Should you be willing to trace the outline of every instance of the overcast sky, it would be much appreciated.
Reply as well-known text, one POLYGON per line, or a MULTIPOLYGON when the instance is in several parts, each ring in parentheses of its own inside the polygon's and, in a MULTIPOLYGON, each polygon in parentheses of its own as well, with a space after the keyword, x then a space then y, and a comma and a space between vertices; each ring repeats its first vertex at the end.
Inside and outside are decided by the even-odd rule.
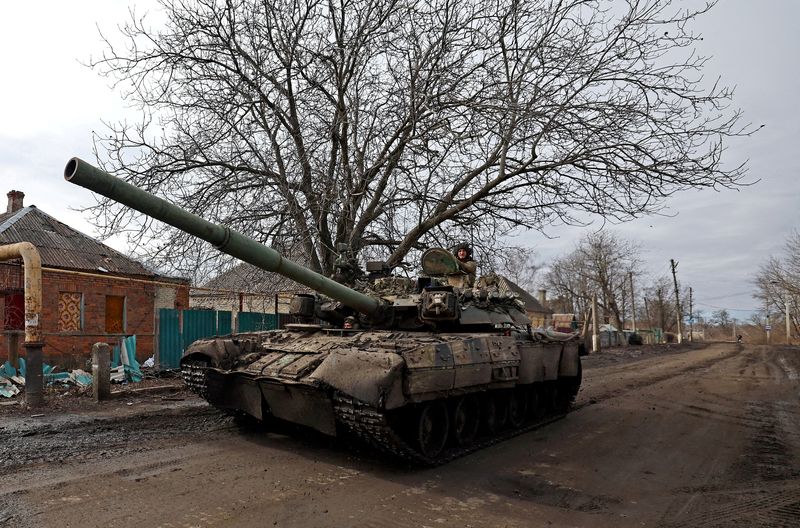
MULTIPOLYGON (((800 69, 797 58, 800 53, 800 2, 793 0, 724 0, 694 27, 705 36, 701 53, 713 56, 706 73, 709 79, 720 75, 725 83, 737 86, 735 104, 744 110, 746 120, 766 127, 754 137, 730 142, 726 162, 732 165, 749 159, 750 178, 759 182, 738 191, 693 191, 679 195, 668 202, 670 217, 650 217, 610 228, 623 236, 640 242, 645 250, 643 257, 651 274, 667 273, 670 257, 678 260, 680 281, 694 288, 697 307, 708 312, 721 306, 732 310, 735 317, 745 318, 756 305, 749 280, 767 255, 779 252, 788 234, 800 225, 800 164, 798 160, 800 121, 800 69)), ((92 227, 73 209, 92 203, 91 193, 62 181, 61 173, 68 158, 76 155, 91 161, 91 132, 103 130, 102 120, 112 121, 125 117, 124 103, 104 80, 80 63, 103 50, 96 25, 112 32, 115 24, 126 19, 129 6, 153 6, 153 1, 87 0, 69 2, 43 1, 2 3, 4 25, 0 37, 0 191, 21 190, 26 193, 26 204, 32 204, 72 226, 92 235, 92 227)), ((519 234, 518 243, 535 247, 543 262, 569 251, 586 228, 551 228, 547 238, 535 232, 519 234)))

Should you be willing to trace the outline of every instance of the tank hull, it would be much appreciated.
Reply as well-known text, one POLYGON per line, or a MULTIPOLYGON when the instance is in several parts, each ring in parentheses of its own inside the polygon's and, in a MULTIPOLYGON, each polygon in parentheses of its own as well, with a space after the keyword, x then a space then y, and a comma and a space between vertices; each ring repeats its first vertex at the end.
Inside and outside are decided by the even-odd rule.
POLYGON ((543 341, 529 334, 510 335, 381 331, 306 330, 301 331, 281 330, 201 340, 190 345, 181 361, 185 383, 218 408, 244 413, 259 419, 272 417, 315 429, 327 435, 354 434, 383 451, 417 463, 434 464, 451 459, 455 453, 465 453, 564 415, 579 389, 581 373, 577 341, 543 341), (438 432, 432 449, 424 431, 443 421, 448 422, 447 431, 438 432), (500 414, 500 427, 492 427, 488 416, 500 414))

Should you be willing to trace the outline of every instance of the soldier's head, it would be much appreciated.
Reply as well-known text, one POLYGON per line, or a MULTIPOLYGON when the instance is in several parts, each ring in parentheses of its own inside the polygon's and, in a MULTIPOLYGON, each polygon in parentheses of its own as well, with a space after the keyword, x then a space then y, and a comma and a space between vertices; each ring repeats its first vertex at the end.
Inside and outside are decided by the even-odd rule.
POLYGON ((453 254, 461 261, 466 261, 472 259, 471 250, 469 244, 465 243, 460 243, 453 248, 453 254))

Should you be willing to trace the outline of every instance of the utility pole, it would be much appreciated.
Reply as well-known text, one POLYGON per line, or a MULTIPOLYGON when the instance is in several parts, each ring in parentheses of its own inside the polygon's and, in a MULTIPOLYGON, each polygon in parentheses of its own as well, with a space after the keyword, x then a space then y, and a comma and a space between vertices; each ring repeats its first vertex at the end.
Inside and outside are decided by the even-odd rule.
POLYGON ((735 318, 732 320, 733 324, 733 340, 736 341, 737 341, 736 323, 736 319, 735 318))
POLYGON ((674 259, 670 259, 674 285, 674 289, 676 302, 677 322, 678 337, 677 338, 678 344, 681 344, 683 340, 682 335, 682 316, 679 297, 679 292, 677 283, 676 272, 677 264, 674 259))
MULTIPOLYGON (((653 329, 653 327, 654 327, 649 308, 649 305, 647 297, 644 297, 644 302, 646 315, 648 323, 649 328, 651 332, 651 334, 655 339, 655 333, 653 329)), ((656 342, 654 338, 653 340, 654 344, 656 342)))
POLYGON ((769 299, 765 294, 765 325, 764 327, 766 335, 766 344, 769 345, 771 341, 771 327, 770 320, 769 303, 769 299))
POLYGON ((766 340, 767 344, 771 344, 771 327, 769 309, 767 306, 766 318, 766 322, 765 326, 766 332, 766 340))
POLYGON ((592 299, 592 353, 600 353, 600 348, 599 323, 598 313, 597 294, 593 292, 592 299))
MULTIPOLYGON (((789 297, 789 288, 784 286, 777 280, 771 280, 770 283, 783 291, 785 306, 785 320, 786 338, 785 340, 787 345, 791 344, 790 310, 789 297)), ((768 308, 769 304, 767 302, 767 325, 769 325, 769 317, 768 308)), ((768 333, 768 344, 769 342, 769 331, 768 333)))
POLYGON ((629 279, 631 294, 631 301, 632 321, 633 333, 637 332, 636 324, 635 303, 635 295, 634 291, 633 282, 632 272, 629 272, 629 279))
MULTIPOLYGON (((591 318, 591 314, 589 309, 584 306, 580 306, 580 311, 583 312, 583 323, 582 327, 581 336, 585 339, 588 334, 589 329, 589 325, 591 318)), ((589 297, 584 291, 581 297, 585 300, 589 297)), ((575 308, 579 307, 576 303, 575 308)))
POLYGON ((689 314, 690 328, 689 341, 693 343, 693 323, 694 319, 693 308, 693 290, 691 286, 689 289, 689 300, 690 310, 689 314))
POLYGON ((791 344, 791 338, 790 315, 790 305, 788 296, 788 292, 786 292, 785 309, 786 331, 786 344, 789 345, 791 344))

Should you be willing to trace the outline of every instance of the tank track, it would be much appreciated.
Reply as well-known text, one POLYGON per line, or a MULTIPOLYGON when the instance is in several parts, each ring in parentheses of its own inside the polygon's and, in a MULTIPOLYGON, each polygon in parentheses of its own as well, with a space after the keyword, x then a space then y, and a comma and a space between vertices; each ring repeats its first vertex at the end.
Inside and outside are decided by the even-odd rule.
MULTIPOLYGON (((538 421, 530 422, 518 428, 505 430, 494 436, 479 438, 469 446, 459 447, 449 447, 442 453, 434 458, 427 457, 406 442, 393 428, 385 411, 356 400, 340 392, 335 392, 333 398, 336 421, 351 434, 375 450, 401 461, 420 466, 437 466, 546 425, 564 417, 566 413, 551 414, 538 421)), ((208 400, 209 389, 206 371, 208 364, 202 361, 185 361, 181 367, 182 377, 187 387, 193 392, 208 400)))
POLYGON ((186 361, 181 364, 181 372, 182 378, 186 386, 193 392, 201 396, 202 398, 207 399, 208 395, 207 375, 206 372, 208 365, 205 361, 186 361))
POLYGON ((506 430, 494 436, 479 438, 469 446, 461 447, 450 447, 435 458, 427 457, 408 444, 393 428, 385 412, 337 392, 334 396, 334 407, 337 420, 352 434, 374 449, 406 462, 416 465, 433 466, 440 465, 556 421, 564 417, 567 413, 552 414, 540 420, 528 423, 519 428, 506 430))

